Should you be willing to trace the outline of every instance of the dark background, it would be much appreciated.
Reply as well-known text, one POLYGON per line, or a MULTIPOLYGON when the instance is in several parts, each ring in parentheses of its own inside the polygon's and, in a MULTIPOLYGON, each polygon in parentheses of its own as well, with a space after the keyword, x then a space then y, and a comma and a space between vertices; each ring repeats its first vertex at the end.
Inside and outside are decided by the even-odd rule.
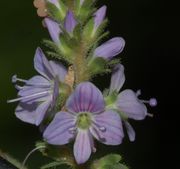
MULTIPOLYGON (((157 108, 148 110, 156 115, 153 119, 149 118, 143 121, 131 121, 136 130, 137 138, 134 143, 130 143, 126 137, 123 144, 118 147, 110 149, 109 150, 120 152, 123 156, 124 161, 133 169, 179 169, 179 142, 178 138, 179 132, 178 128, 179 116, 179 97, 178 93, 179 65, 180 50, 179 45, 179 20, 178 5, 175 1, 151 0, 100 0, 99 5, 105 4, 109 7, 107 15, 110 21, 108 28, 111 32, 110 37, 117 36, 122 36, 126 41, 126 46, 124 51, 121 55, 122 61, 126 68, 126 82, 124 88, 142 89, 143 98, 149 98, 153 96, 157 98, 159 103, 157 108)), ((1 20, 0 25, 0 102, 0 149, 8 152, 18 159, 22 161, 27 153, 34 147, 34 141, 41 139, 38 129, 31 125, 22 122, 15 118, 14 111, 16 104, 6 104, 6 100, 12 98, 16 97, 16 92, 11 82, 11 76, 16 74, 20 77, 27 79, 36 73, 33 68, 33 59, 35 50, 43 38, 48 38, 48 34, 41 24, 41 19, 37 17, 36 12, 32 4, 32 0, 16 0, 14 1, 0 1, 0 16, 1 20)), ((28 162, 29 167, 34 169, 38 168, 41 164, 45 163, 45 159, 41 157, 40 153, 35 153, 28 162)), ((105 80, 101 81, 103 86, 108 86, 109 82, 108 75, 105 80)))

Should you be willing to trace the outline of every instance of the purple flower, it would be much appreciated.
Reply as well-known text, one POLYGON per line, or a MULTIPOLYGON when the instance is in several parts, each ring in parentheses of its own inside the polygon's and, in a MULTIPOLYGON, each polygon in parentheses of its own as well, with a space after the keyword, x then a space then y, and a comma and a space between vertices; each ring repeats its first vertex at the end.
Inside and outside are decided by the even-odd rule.
POLYGON ((85 82, 78 85, 74 92, 69 98, 66 103, 66 111, 64 111, 57 113, 54 119, 46 129, 43 135, 44 139, 49 143, 55 145, 63 145, 69 143, 71 139, 75 138, 74 151, 74 155, 77 162, 79 164, 86 162, 89 158, 92 151, 95 151, 93 137, 95 138, 104 144, 109 145, 117 145, 121 144, 123 136, 124 136, 120 117, 117 113, 111 110, 105 110, 105 103, 102 95, 98 88, 95 87, 91 82, 85 82))
POLYGON ((124 50, 125 43, 124 39, 120 37, 115 37, 104 43, 102 45, 95 49, 94 56, 95 57, 101 57, 107 60, 110 60, 115 56, 122 52, 123 48, 124 50))
MULTIPOLYGON (((44 19, 44 23, 48 30, 51 37, 51 38, 55 43, 60 44, 60 38, 59 40, 60 35, 62 32, 61 27, 60 29, 60 24, 53 20, 53 19, 47 17, 44 19)), ((72 33, 74 29, 77 24, 77 23, 72 12, 70 11, 68 11, 66 16, 65 18, 64 27, 66 31, 70 34, 72 33)))
POLYGON ((15 113, 17 117, 18 118, 25 122, 33 124, 38 125, 41 123, 49 109, 54 107, 57 98, 59 94, 59 83, 65 79, 66 71, 64 67, 60 64, 54 61, 48 61, 40 48, 38 48, 35 55, 34 62, 34 68, 42 75, 39 75, 35 76, 28 80, 26 80, 20 79, 15 76, 13 76, 12 80, 14 83, 18 81, 26 84, 23 86, 16 85, 16 87, 19 91, 18 92, 18 98, 16 99, 11 100, 7 101, 10 103, 12 102, 21 101, 20 102, 16 109, 15 113))
POLYGON ((111 105, 109 105, 109 109, 110 108, 118 110, 124 119, 124 123, 127 129, 127 131, 130 141, 134 141, 135 139, 135 132, 132 127, 127 120, 127 118, 130 118, 136 120, 142 120, 148 115, 150 115, 147 113, 147 109, 144 103, 148 103, 152 106, 156 106, 157 102, 156 99, 153 98, 148 101, 138 99, 139 94, 140 96, 140 91, 139 91, 136 93, 129 89, 127 89, 119 93, 119 92, 123 85, 125 81, 124 68, 124 66, 120 64, 119 64, 115 66, 115 67, 112 74, 110 88, 110 95, 112 95, 115 93, 119 94, 117 96, 116 102, 111 105))
POLYGON ((107 7, 105 5, 103 6, 97 10, 95 14, 94 13, 94 18, 95 30, 100 26, 104 19, 106 14, 107 7))
POLYGON ((77 21, 75 20, 73 12, 69 11, 68 11, 65 18, 64 27, 67 32, 71 34, 72 33, 74 29, 77 24, 77 21))
POLYGON ((45 26, 46 26, 48 30, 52 40, 56 43, 59 44, 60 42, 59 37, 61 32, 62 32, 60 28, 60 26, 57 22, 52 19, 48 18, 45 18, 44 20, 45 26))

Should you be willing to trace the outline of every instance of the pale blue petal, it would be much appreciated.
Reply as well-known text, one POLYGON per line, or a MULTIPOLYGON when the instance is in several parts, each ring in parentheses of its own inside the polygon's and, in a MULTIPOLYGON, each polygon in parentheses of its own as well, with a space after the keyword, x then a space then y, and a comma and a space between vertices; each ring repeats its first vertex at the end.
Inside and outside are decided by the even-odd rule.
POLYGON ((105 5, 103 6, 97 10, 95 14, 94 15, 94 20, 95 28, 99 27, 100 25, 103 21, 105 17, 106 13, 106 11, 107 7, 105 5))
POLYGON ((44 22, 48 30, 51 37, 51 38, 54 42, 59 44, 60 43, 59 36, 62 31, 61 30, 59 24, 55 21, 49 18, 46 18, 45 17, 44 22))
POLYGON ((119 115, 115 112, 111 110, 108 110, 100 114, 94 116, 94 123, 90 130, 95 138, 104 144, 109 145, 118 145, 122 143, 122 140, 124 136, 122 124, 122 122, 119 115))
POLYGON ((134 130, 130 123, 126 121, 124 121, 125 126, 127 131, 128 137, 129 135, 129 139, 131 142, 135 141, 135 137, 136 135, 134 130))
POLYGON ((44 132, 43 136, 46 141, 50 144, 57 145, 62 145, 66 144, 70 142, 70 139, 74 138, 75 134, 70 131, 70 129, 75 128, 75 117, 71 114, 67 112, 60 112, 58 113, 57 113, 53 120, 49 125, 44 132))
POLYGON ((65 77, 67 74, 67 70, 60 62, 56 61, 49 61, 50 64, 53 70, 55 76, 58 77, 59 81, 64 82, 65 78, 65 77))
POLYGON ((68 11, 66 16, 64 25, 65 29, 68 33, 72 33, 74 29, 77 24, 76 20, 75 20, 73 12, 69 11, 68 11))
POLYGON ((82 164, 86 162, 89 158, 91 154, 91 149, 92 151, 91 145, 90 134, 88 130, 79 130, 77 135, 76 138, 74 146, 74 154, 76 161, 78 164, 82 164))
POLYGON ((94 57, 101 57, 107 60, 109 60, 113 58, 115 56, 122 52, 123 48, 124 50, 125 43, 124 39, 120 37, 115 37, 104 43, 95 50, 94 57))
POLYGON ((147 109, 145 105, 137 98, 136 93, 131 90, 128 89, 123 91, 118 95, 117 104, 116 102, 118 109, 119 107, 119 110, 123 112, 130 118, 137 120, 142 120, 146 117, 147 113, 147 109))
POLYGON ((118 93, 122 87, 125 81, 124 66, 121 64, 119 64, 115 66, 112 73, 110 87, 110 93, 113 93, 111 92, 116 91, 118 93))
POLYGON ((48 60, 46 58, 42 50, 40 49, 42 48, 37 48, 34 59, 34 67, 40 74, 48 79, 53 79, 54 75, 53 71, 50 65, 48 60))
POLYGON ((105 105, 102 93, 101 92, 98 88, 91 83, 89 82, 84 82, 80 84, 79 84, 73 93, 69 98, 66 105, 67 109, 71 112, 90 112, 95 113, 103 111, 105 109, 105 105))

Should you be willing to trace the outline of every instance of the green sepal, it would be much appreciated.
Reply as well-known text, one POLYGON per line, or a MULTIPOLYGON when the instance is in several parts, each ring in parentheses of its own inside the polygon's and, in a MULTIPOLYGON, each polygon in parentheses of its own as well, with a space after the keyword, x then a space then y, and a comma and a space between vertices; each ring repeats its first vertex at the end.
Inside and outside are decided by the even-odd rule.
POLYGON ((76 9, 75 11, 76 16, 80 22, 83 23, 95 12, 94 5, 95 2, 92 0, 84 0, 83 4, 81 4, 83 5, 79 7, 77 11, 76 9))
POLYGON ((91 169, 113 169, 113 165, 115 167, 122 159, 122 157, 120 155, 116 154, 111 154, 107 155, 103 157, 98 160, 94 161, 91 166, 91 169))
POLYGON ((63 21, 66 15, 67 8, 66 7, 61 0, 59 0, 60 8, 57 8, 55 4, 54 6, 54 4, 47 1, 46 4, 47 9, 48 11, 48 15, 52 18, 58 22, 59 22, 63 21))
MULTIPOLYGON (((106 27, 108 23, 108 19, 106 19, 96 28, 97 29, 93 31, 91 35, 91 37, 95 39, 100 39, 98 38, 102 36, 100 35, 104 33, 102 32, 104 32, 106 27)), ((95 28, 94 27, 94 29, 95 29, 95 28)))
POLYGON ((68 64, 72 64, 73 62, 73 60, 71 56, 70 55, 66 55, 61 51, 62 47, 60 44, 58 47, 58 44, 57 44, 52 41, 44 39, 42 42, 45 46, 53 50, 54 51, 49 51, 45 52, 49 55, 48 56, 55 58, 59 60, 62 60, 68 63, 68 64), (61 46, 61 48, 60 50, 60 46, 61 46))
POLYGON ((113 92, 109 95, 106 97, 105 98, 105 102, 107 107, 113 105, 114 105, 117 100, 118 93, 114 91, 115 92, 113 92))
POLYGON ((84 41, 86 41, 90 43, 90 41, 91 43, 94 38, 93 36, 92 38, 92 36, 94 29, 94 19, 92 19, 94 18, 90 19, 84 27, 82 35, 84 41))
POLYGON ((107 61, 101 57, 98 57, 91 59, 88 64, 88 72, 90 72, 90 75, 93 76, 97 75, 98 74, 107 73, 107 61))
POLYGON ((36 143, 36 147, 40 147, 41 146, 46 147, 44 148, 39 150, 42 154, 42 155, 50 158, 54 160, 55 160, 55 162, 68 165, 68 166, 72 166, 72 167, 76 165, 76 163, 74 159, 74 157, 70 150, 67 146, 57 146, 51 145, 43 141, 40 141, 36 143))
MULTIPOLYGON (((61 161, 57 162, 56 161, 49 163, 40 167, 40 169, 52 169, 50 168, 54 169, 58 167, 59 166, 63 165, 67 165, 68 164, 64 163, 64 161, 59 162, 61 161)), ((70 166, 69 169, 73 167, 71 166, 70 166)))

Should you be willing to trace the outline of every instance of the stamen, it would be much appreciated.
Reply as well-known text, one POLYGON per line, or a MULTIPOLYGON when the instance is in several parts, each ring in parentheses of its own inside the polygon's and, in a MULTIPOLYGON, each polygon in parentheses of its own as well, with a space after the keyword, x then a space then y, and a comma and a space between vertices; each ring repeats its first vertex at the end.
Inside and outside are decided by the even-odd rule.
POLYGON ((155 98, 151 98, 149 101, 150 106, 153 107, 157 106, 157 100, 155 98))
POLYGON ((17 75, 13 75, 15 76, 12 76, 12 83, 16 83, 17 81, 25 83, 28 81, 23 79, 17 78, 17 75))
POLYGON ((103 137, 102 137, 100 132, 98 132, 99 128, 99 126, 96 126, 98 125, 93 122, 93 126, 94 130, 99 138, 101 142, 106 142, 106 139, 103 137))
POLYGON ((43 149, 47 147, 44 146, 41 146, 37 147, 30 151, 25 158, 20 169, 23 169, 25 165, 26 162, 31 155, 31 154, 40 149, 43 149))
POLYGON ((69 129, 69 133, 71 134, 75 134, 77 132, 77 128, 73 127, 69 129))
POLYGON ((107 131, 106 130, 106 128, 104 127, 99 127, 99 130, 103 132, 107 131))
POLYGON ((141 95, 141 90, 137 90, 136 95, 137 97, 141 95))
POLYGON ((27 96, 25 96, 14 99, 6 101, 8 102, 6 103, 11 103, 19 101, 24 99, 28 99, 33 97, 42 95, 46 94, 50 94, 50 91, 46 91, 44 92, 37 93, 27 96))
POLYGON ((15 88, 18 90, 22 90, 24 87, 17 85, 15 85, 15 88))
POLYGON ((148 116, 152 118, 154 117, 154 115, 149 113, 147 113, 147 117, 148 116))
POLYGON ((149 99, 151 100, 140 100, 144 103, 145 103, 149 104, 152 108, 153 107, 157 106, 157 100, 154 98, 149 99))
POLYGON ((94 153, 98 150, 94 147, 92 149, 93 154, 94 153))

